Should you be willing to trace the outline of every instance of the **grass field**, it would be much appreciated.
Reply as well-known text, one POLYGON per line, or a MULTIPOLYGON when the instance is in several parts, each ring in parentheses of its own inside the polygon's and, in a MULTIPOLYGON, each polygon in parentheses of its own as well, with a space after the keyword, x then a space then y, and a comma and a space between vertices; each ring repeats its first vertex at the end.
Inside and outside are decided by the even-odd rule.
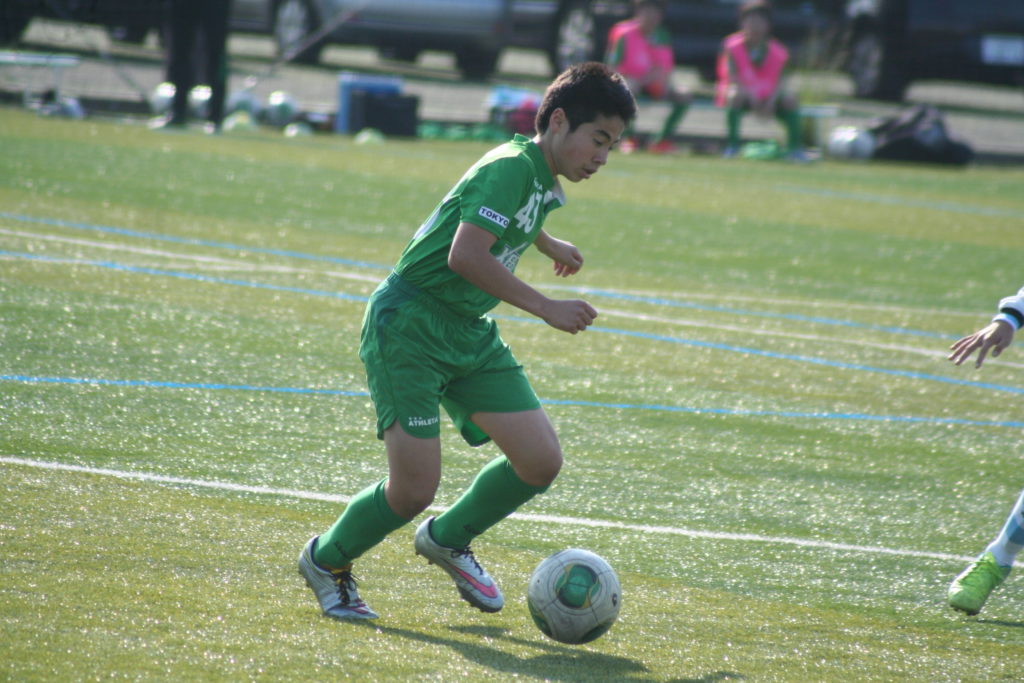
MULTIPOLYGON (((551 491, 481 538, 474 548, 508 596, 504 612, 487 616, 464 606, 445 575, 412 554, 412 526, 399 531, 357 564, 362 596, 383 616, 370 626, 325 620, 294 566, 303 543, 333 522, 348 496, 385 474, 356 349, 364 301, 434 204, 485 148, 474 143, 400 142, 358 147, 347 138, 153 133, 138 125, 52 120, 0 109, 0 568, 0 678, 8 680, 454 680, 651 681, 1020 680, 1024 667, 1024 589, 1013 575, 977 619, 957 616, 944 603, 947 583, 997 532, 1021 487, 1023 355, 1016 347, 980 370, 953 367, 943 359, 950 342, 989 320, 997 301, 1024 283, 1024 169, 728 162, 717 159, 618 156, 592 180, 566 188, 571 200, 545 227, 582 247, 587 266, 574 279, 555 279, 542 255, 530 251, 516 273, 550 294, 587 298, 602 313, 594 328, 578 336, 564 335, 506 306, 494 311, 562 436, 567 465, 551 491), (535 630, 525 607, 526 578, 543 556, 570 545, 591 549, 609 559, 623 582, 623 616, 607 636, 585 647, 560 646, 535 630)), ((445 425, 445 477, 436 504, 449 505, 494 450, 466 447, 445 425)))

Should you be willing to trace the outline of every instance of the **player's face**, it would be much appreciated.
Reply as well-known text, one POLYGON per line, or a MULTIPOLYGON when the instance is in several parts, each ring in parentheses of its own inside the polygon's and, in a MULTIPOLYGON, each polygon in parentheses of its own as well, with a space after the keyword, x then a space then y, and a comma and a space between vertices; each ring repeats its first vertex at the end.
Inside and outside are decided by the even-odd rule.
POLYGON ((593 121, 579 125, 575 130, 570 131, 568 123, 563 111, 559 109, 553 112, 549 129, 552 133, 549 162, 554 173, 574 182, 588 179, 607 163, 609 152, 619 140, 625 128, 625 122, 618 116, 609 117, 600 115, 593 121))
POLYGON ((744 16, 741 22, 741 29, 751 43, 757 44, 763 42, 767 37, 770 31, 771 26, 768 18, 759 12, 754 12, 744 16))

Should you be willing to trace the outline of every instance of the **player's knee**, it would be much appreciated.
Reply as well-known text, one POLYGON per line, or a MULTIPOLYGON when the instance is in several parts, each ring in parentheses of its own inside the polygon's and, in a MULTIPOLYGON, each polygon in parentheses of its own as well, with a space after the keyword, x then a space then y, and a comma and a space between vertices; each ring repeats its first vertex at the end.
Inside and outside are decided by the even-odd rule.
POLYGON ((388 496, 388 503, 396 514, 406 519, 412 519, 427 509, 433 503, 436 489, 427 487, 417 486, 413 487, 392 488, 393 494, 388 496))
POLYGON ((549 486, 555 479, 559 473, 563 463, 563 457, 560 449, 555 448, 538 461, 532 473, 533 481, 528 482, 536 486, 549 486))

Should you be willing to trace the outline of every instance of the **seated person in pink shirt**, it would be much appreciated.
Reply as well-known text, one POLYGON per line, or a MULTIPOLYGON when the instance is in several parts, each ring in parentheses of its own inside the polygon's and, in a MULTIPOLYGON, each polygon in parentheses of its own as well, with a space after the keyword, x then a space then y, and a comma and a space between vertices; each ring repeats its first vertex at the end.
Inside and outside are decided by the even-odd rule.
POLYGON ((767 0, 752 0, 740 6, 739 15, 740 30, 724 38, 718 61, 718 80, 716 90, 716 105, 727 107, 727 142, 725 156, 730 157, 738 153, 740 141, 740 122, 744 112, 749 110, 764 118, 775 116, 786 126, 789 157, 801 160, 805 158, 801 143, 801 126, 798 101, 795 95, 784 88, 784 77, 789 58, 788 49, 771 36, 771 8, 767 0))
MULTIPOLYGON (((666 153, 675 150, 670 137, 683 117, 691 100, 691 94, 673 86, 671 78, 674 67, 674 58, 669 34, 662 24, 665 3, 661 0, 635 0, 633 17, 615 24, 609 32, 607 64, 624 78, 635 96, 667 101, 672 105, 661 130, 648 147, 649 152, 666 153)), ((620 144, 620 149, 627 153, 637 148, 633 130, 628 130, 620 144)))

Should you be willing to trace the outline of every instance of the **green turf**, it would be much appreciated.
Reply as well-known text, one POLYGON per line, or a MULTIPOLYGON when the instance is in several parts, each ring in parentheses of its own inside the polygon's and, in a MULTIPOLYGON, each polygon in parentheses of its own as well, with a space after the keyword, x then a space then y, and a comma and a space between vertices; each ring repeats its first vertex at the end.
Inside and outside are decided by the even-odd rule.
MULTIPOLYGON (((0 472, 0 568, 0 678, 15 680, 452 680, 1019 680, 1024 666, 1024 592, 1013 574, 976 619, 957 616, 944 607, 948 582, 997 532, 1018 492, 1024 357, 1016 347, 980 371, 946 364, 943 351, 953 339, 988 321, 997 300, 1021 286, 1024 169, 818 163, 811 165, 618 155, 592 180, 566 189, 571 201, 545 227, 580 246, 587 264, 576 278, 556 279, 541 255, 527 254, 516 272, 552 296, 584 296, 602 312, 594 329, 566 336, 504 305, 494 312, 560 432, 567 464, 552 490, 479 540, 476 549, 508 596, 504 612, 487 616, 464 606, 446 577, 411 554, 412 527, 399 531, 357 565, 363 596, 383 617, 370 626, 324 620, 294 568, 302 544, 333 521, 346 497, 385 474, 356 350, 363 302, 444 192, 486 148, 475 143, 395 142, 361 147, 342 137, 287 139, 270 132, 229 135, 154 133, 137 124, 61 121, 0 109, 0 472), (609 559, 623 583, 623 616, 607 636, 585 647, 562 646, 541 636, 525 609, 525 587, 531 568, 549 553, 571 545, 591 549, 609 559)), ((437 504, 450 504, 494 450, 468 448, 444 427, 445 473, 437 504)))

